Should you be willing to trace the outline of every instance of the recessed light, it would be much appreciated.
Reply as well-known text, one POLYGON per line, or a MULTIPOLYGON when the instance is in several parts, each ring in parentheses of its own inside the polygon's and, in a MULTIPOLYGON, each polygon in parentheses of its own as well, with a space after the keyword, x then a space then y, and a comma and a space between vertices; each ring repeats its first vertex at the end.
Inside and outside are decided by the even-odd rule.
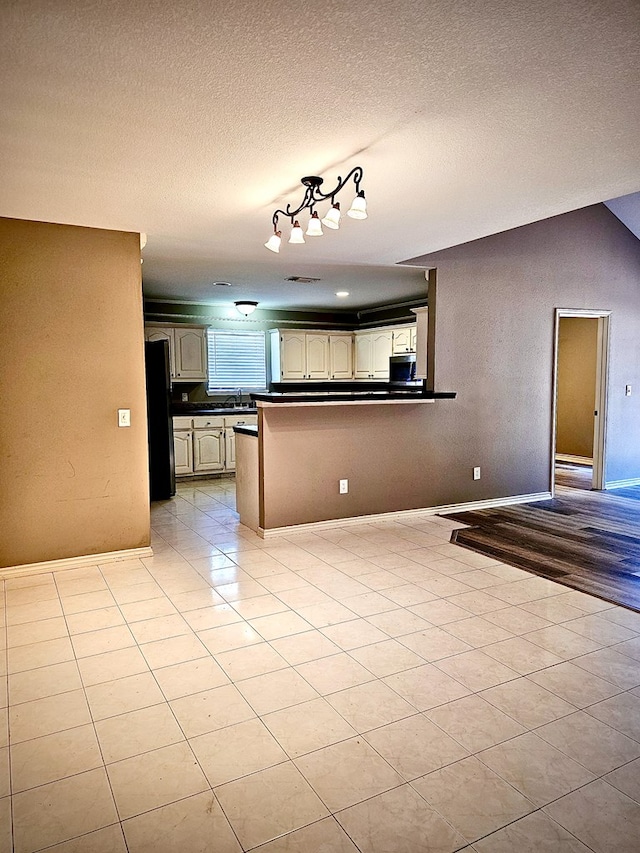
POLYGON ((339 291, 335 294, 337 297, 344 298, 349 296, 349 292, 347 291, 339 291))
POLYGON ((213 286, 228 287, 232 286, 231 283, 222 281, 215 281, 217 282, 213 282, 213 286))

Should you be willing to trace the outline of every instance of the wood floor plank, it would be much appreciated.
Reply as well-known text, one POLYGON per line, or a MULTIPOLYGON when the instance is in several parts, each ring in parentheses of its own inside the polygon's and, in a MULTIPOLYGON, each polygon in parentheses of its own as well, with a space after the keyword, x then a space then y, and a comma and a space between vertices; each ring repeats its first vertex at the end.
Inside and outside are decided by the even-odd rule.
POLYGON ((610 491, 595 491, 567 486, 558 486, 554 500, 453 514, 446 517, 470 526, 452 531, 452 541, 463 547, 622 606, 640 611, 640 486, 610 491))

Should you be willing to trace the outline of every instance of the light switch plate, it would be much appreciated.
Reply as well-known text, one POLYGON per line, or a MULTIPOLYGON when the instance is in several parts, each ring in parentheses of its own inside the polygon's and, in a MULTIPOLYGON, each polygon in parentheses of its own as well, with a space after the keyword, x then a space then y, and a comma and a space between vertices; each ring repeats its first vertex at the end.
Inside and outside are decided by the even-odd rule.
POLYGON ((131 423, 130 413, 130 409, 118 409, 118 427, 130 427, 131 423))
POLYGON ((625 387, 625 396, 631 396, 632 390, 632 386, 629 384, 628 383, 625 387))

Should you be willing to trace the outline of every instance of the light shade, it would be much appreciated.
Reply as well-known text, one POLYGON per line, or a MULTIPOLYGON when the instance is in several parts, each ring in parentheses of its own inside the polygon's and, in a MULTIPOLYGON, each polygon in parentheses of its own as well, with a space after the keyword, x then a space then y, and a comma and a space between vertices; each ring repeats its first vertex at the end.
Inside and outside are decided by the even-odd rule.
POLYGON ((317 212, 314 211, 311 216, 308 225, 306 233, 307 236, 323 236, 323 233, 320 220, 319 220, 317 212))
POLYGON ((281 241, 281 231, 275 231, 269 239, 264 245, 268 249, 273 252, 279 253, 280 249, 281 241))
POLYGON ((244 316, 248 316, 254 312, 258 305, 258 302, 254 301, 241 300, 234 303, 236 308, 238 312, 244 316))
POLYGON ((360 190, 354 199, 350 209, 347 214, 350 217, 356 219, 367 219, 366 204, 366 200, 364 195, 364 191, 360 190))
POLYGON ((303 231, 298 221, 296 219, 292 228, 290 237, 288 242, 294 244, 300 244, 305 243, 303 231))
POLYGON ((325 216, 322 220, 322 224, 332 229, 337 230, 339 227, 339 223, 341 215, 340 210, 340 203, 334 203, 330 208, 325 216))

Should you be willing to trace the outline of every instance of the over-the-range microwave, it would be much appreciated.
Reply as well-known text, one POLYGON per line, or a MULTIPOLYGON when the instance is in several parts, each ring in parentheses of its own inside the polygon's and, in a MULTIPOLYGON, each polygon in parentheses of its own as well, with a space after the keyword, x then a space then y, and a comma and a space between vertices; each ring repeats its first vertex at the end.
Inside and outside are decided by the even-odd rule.
POLYGON ((416 371, 416 353, 409 353, 390 357, 389 374, 389 381, 394 382, 411 381, 415 379, 416 371))

